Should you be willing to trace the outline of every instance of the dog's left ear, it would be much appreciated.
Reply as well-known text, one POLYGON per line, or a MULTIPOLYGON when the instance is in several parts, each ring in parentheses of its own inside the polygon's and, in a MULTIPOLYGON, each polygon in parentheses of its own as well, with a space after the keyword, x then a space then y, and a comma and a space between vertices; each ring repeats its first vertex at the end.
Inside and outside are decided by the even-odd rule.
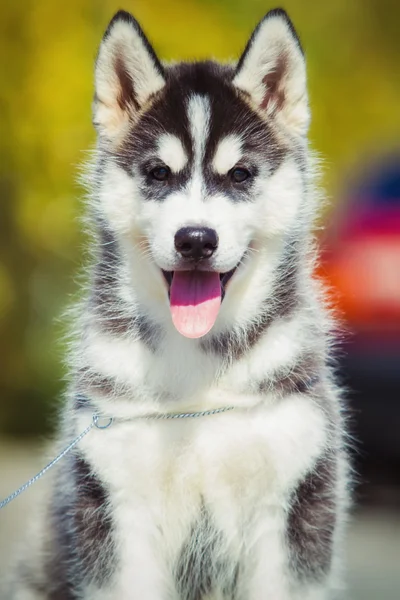
POLYGON ((294 134, 305 135, 308 129, 309 119, 309 113, 306 80, 305 60, 299 39, 291 22, 285 11, 281 9, 276 9, 269 12, 255 29, 238 63, 233 82, 238 89, 248 94, 252 103, 267 116, 276 116, 294 134))

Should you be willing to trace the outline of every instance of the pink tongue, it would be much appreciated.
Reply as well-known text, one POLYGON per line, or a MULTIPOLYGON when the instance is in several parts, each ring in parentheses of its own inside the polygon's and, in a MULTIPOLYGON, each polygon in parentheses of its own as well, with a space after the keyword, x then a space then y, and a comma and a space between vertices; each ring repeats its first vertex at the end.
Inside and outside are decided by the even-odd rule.
POLYGON ((216 320, 221 302, 221 287, 219 274, 215 272, 189 271, 176 271, 173 277, 170 292, 170 306, 173 323, 178 331, 184 336, 190 338, 200 338, 210 331, 216 320))

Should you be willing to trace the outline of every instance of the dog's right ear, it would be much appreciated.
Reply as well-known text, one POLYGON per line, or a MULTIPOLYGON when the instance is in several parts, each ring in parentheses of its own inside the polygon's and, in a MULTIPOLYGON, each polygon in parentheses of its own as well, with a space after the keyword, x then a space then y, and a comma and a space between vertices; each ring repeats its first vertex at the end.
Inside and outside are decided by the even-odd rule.
POLYGON ((151 98, 155 94, 163 88, 165 81, 163 68, 153 49, 136 20, 128 13, 120 10, 112 19, 106 31, 99 49, 95 69, 95 80, 94 123, 100 135, 110 141, 117 141, 122 138, 128 127, 130 122, 151 98))
POLYGON ((251 102, 263 116, 276 118, 282 122, 291 133, 304 136, 307 132, 309 121, 309 112, 306 79, 305 60, 299 39, 291 22, 285 11, 281 9, 276 9, 269 12, 255 29, 238 63, 233 83, 240 91, 244 92, 251 102))

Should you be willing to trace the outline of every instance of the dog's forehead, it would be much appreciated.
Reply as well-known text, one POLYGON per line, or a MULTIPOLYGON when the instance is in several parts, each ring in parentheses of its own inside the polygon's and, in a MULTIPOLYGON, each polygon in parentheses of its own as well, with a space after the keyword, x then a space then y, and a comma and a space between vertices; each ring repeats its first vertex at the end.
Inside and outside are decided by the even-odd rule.
POLYGON ((265 132, 266 124, 247 104, 239 95, 231 83, 234 71, 233 67, 211 62, 189 64, 183 63, 166 68, 167 82, 165 88, 158 98, 141 117, 140 121, 132 132, 129 147, 134 156, 139 160, 148 153, 156 153, 170 167, 182 168, 186 162, 193 164, 197 157, 208 163, 215 162, 216 171, 225 170, 224 157, 227 153, 239 160, 240 154, 257 141, 257 133, 265 132))

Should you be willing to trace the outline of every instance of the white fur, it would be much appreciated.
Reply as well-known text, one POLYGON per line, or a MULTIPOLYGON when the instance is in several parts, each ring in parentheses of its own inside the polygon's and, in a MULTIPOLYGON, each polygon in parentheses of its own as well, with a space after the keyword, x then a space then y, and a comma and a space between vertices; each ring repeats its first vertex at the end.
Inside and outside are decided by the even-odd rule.
POLYGON ((195 158, 195 164, 198 170, 200 167, 203 157, 205 148, 205 144, 208 137, 209 130, 210 110, 209 98, 202 96, 196 94, 190 97, 187 110, 191 135, 194 144, 195 158))
POLYGON ((306 214, 311 208, 307 205, 300 205, 304 198, 302 177, 293 160, 288 160, 270 177, 261 177, 256 189, 257 201, 233 204, 228 197, 219 194, 205 199, 200 174, 195 165, 193 176, 186 189, 171 194, 166 202, 141 202, 136 181, 114 163, 106 167, 106 176, 100 191, 101 212, 107 216, 115 231, 127 241, 125 249, 128 256, 132 280, 147 280, 147 286, 136 286, 135 293, 139 301, 146 306, 156 321, 169 320, 169 305, 165 284, 160 269, 174 270, 176 255, 174 245, 174 234, 182 227, 190 225, 211 227, 218 232, 219 247, 212 260, 213 267, 219 272, 226 272, 243 262, 229 285, 230 291, 223 304, 216 323, 216 329, 235 319, 239 326, 243 316, 245 320, 256 316, 260 301, 273 282, 273 274, 280 256, 282 235, 290 228, 302 226, 304 219, 298 219, 300 211, 306 214), (154 262, 145 259, 143 247, 143 241, 146 237, 154 262))
POLYGON ((228 135, 219 142, 213 160, 213 169, 220 174, 225 174, 237 164, 242 157, 242 143, 240 137, 236 135, 228 135))
POLYGON ((179 173, 185 166, 187 164, 188 158, 181 141, 178 137, 171 134, 165 134, 160 136, 158 150, 160 159, 170 168, 173 173, 179 173))
POLYGON ((300 353, 308 348, 308 338, 311 346, 315 341, 310 334, 310 321, 303 315, 296 314, 295 316, 275 321, 270 327, 257 346, 251 350, 246 357, 234 363, 231 368, 228 375, 230 383, 235 389, 240 389, 244 382, 253 381, 255 385, 264 379, 272 379, 277 371, 290 373, 293 366, 300 353))
MULTIPOLYGON (((296 223, 304 196, 302 190, 304 183, 302 174, 297 167, 293 158, 287 158, 280 168, 271 176, 265 184, 264 195, 268 204, 268 210, 265 211, 265 218, 264 222, 266 230, 271 234, 277 235, 282 235, 286 231, 290 230, 296 223)), ((303 219, 301 219, 298 224, 303 227, 303 219)), ((307 210, 308 206, 302 208, 307 210)))
POLYGON ((98 211, 105 215, 112 228, 120 234, 124 236, 131 233, 135 228, 140 197, 137 183, 134 178, 129 176, 114 162, 110 161, 105 167, 103 175, 104 181, 104 185, 100 187, 98 200, 99 204, 98 211))

